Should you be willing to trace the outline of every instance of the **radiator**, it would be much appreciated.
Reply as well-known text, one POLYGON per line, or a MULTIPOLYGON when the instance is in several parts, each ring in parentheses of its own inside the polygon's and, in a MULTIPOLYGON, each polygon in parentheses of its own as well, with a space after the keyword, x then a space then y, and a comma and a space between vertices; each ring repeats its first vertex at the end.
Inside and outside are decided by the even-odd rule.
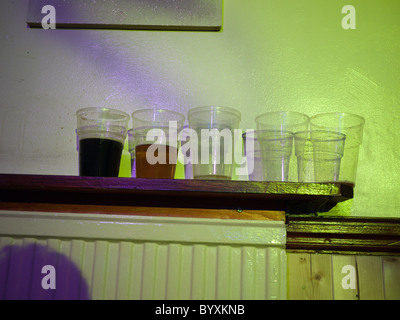
POLYGON ((285 225, 283 221, 258 221, 137 216, 0 211, 0 299, 33 299, 154 300, 178 300, 285 299, 287 294, 286 280, 285 225))

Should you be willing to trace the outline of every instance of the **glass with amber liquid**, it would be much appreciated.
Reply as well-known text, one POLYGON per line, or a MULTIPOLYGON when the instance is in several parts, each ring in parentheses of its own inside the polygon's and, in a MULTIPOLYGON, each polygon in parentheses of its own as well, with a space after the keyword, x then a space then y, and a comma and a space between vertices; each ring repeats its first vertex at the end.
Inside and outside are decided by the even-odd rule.
POLYGON ((135 146, 136 178, 164 179, 174 179, 176 166, 178 158, 178 133, 182 128, 184 123, 185 117, 179 113, 173 111, 162 109, 142 109, 132 113, 133 128, 132 133, 135 146))
POLYGON ((176 162, 177 164, 178 151, 177 147, 170 146, 166 145, 150 144, 144 144, 136 147, 136 178, 150 178, 173 179, 175 174, 176 162), (147 159, 154 156, 156 163, 153 163, 147 159))

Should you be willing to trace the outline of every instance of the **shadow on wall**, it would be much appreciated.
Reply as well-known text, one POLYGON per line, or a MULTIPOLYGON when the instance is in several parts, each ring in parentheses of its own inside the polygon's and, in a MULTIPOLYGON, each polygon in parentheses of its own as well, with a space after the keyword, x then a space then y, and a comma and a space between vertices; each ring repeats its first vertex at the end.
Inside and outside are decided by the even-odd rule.
POLYGON ((6 246, 0 252, 0 300, 89 300, 88 286, 76 265, 65 256, 54 251, 46 247, 36 244, 24 246, 6 246))

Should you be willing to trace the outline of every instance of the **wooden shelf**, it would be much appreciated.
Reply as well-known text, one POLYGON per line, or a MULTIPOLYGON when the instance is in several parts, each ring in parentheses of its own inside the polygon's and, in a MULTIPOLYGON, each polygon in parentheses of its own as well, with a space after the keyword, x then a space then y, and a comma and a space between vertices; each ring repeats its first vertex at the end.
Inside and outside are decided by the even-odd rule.
POLYGON ((400 219, 388 219, 348 217, 333 217, 325 218, 312 214, 328 210, 339 202, 353 198, 353 186, 345 183, 300 183, 231 181, 146 179, 124 178, 105 178, 70 176, 19 175, 7 174, 0 174, 0 210, 57 212, 72 213, 87 213, 184 217, 285 221, 287 228, 287 241, 286 245, 288 252, 363 254, 375 254, 396 255, 400 254, 400 219))
POLYGON ((4 209, 7 203, 14 203, 80 205, 139 207, 227 209, 240 211, 247 210, 259 210, 282 211, 289 213, 313 213, 330 209, 339 202, 353 198, 353 186, 345 183, 315 183, 269 182, 231 181, 151 179, 123 178, 108 178, 86 177, 0 174, 0 200, 4 209))

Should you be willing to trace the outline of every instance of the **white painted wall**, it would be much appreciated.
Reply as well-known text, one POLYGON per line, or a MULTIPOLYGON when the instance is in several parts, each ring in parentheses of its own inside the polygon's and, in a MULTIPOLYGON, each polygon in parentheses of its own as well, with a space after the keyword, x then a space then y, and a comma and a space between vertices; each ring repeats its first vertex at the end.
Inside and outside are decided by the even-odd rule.
POLYGON ((259 0, 224 0, 224 26, 221 32, 186 32, 71 30, 34 30, 26 27, 28 0, 1 0, 0 8, 0 173, 64 174, 77 175, 78 165, 75 141, 75 110, 89 106, 109 106, 131 112, 136 109, 155 106, 171 108, 184 113, 193 106, 215 104, 228 105, 241 110, 243 115, 242 128, 254 128, 254 117, 269 110, 293 110, 303 112, 311 116, 320 112, 333 111, 353 112, 364 116, 366 120, 365 134, 360 156, 355 199, 344 206, 346 211, 359 216, 399 216, 400 172, 399 130, 400 70, 400 2, 396 0, 354 0, 350 2, 357 10, 357 30, 342 30, 342 7, 348 3, 338 1, 298 0, 273 1, 259 0))

